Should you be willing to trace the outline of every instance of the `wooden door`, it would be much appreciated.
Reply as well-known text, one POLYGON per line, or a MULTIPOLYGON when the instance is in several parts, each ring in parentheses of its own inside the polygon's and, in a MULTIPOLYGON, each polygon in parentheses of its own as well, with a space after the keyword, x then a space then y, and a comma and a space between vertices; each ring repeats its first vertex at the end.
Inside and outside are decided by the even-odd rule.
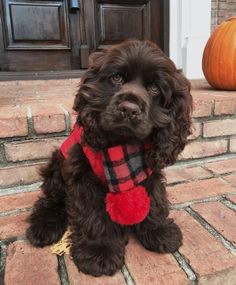
POLYGON ((59 70, 80 68, 80 52, 79 48, 81 44, 80 25, 80 19, 79 14, 74 10, 69 8, 69 0, 63 0, 50 1, 46 0, 2 0, 0 25, 0 70, 5 71, 18 71, 41 70, 59 70))
POLYGON ((49 70, 60 70, 79 69, 87 67, 89 53, 95 50, 105 48, 109 46, 120 42, 127 38, 148 39, 153 41, 160 45, 163 50, 167 51, 165 37, 168 36, 168 27, 163 25, 169 22, 166 11, 168 0, 0 0, 0 71, 26 71, 49 70))
POLYGON ((168 27, 163 26, 166 22, 164 18, 168 16, 166 12, 168 0, 84 0, 84 10, 85 18, 90 20, 85 22, 88 45, 92 50, 105 48, 110 45, 118 43, 125 39, 129 38, 146 39, 151 40, 158 44, 161 48, 166 50, 165 43, 165 39, 168 27))

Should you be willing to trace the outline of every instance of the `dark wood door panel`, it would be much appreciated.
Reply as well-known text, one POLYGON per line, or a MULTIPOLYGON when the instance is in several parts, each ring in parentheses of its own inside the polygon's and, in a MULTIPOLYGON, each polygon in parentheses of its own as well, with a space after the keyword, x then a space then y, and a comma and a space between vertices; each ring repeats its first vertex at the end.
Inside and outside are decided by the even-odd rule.
POLYGON ((142 40, 147 39, 152 40, 163 47, 161 36, 162 27, 162 10, 164 1, 169 1, 167 0, 93 0, 87 0, 83 2, 86 18, 91 19, 85 23, 88 44, 92 50, 105 48, 110 45, 118 43, 128 38, 134 38, 142 40))
POLYGON ((81 47, 83 43, 81 33, 83 24, 79 10, 72 10, 69 5, 69 0, 0 0, 0 71, 30 71, 53 70, 60 70, 77 69, 81 68, 81 47))
POLYGON ((149 3, 136 5, 130 6, 132 5, 102 4, 98 3, 98 30, 97 32, 99 36, 98 48, 102 48, 100 47, 107 44, 114 44, 128 38, 146 39, 150 39, 150 7, 149 3))
POLYGON ((68 20, 68 10, 67 1, 60 0, 58 1, 52 1, 10 0, 5 0, 3 3, 3 22, 4 26, 3 33, 5 41, 5 48, 8 50, 17 50, 22 49, 26 50, 39 49, 70 49, 69 25, 68 20))
POLYGON ((105 48, 109 46, 120 42, 128 38, 147 39, 154 41, 163 49, 165 49, 164 40, 168 36, 166 32, 168 29, 163 26, 164 20, 164 7, 170 0, 77 0, 80 2, 68 0, 0 0, 0 71, 23 71, 58 70, 86 68, 88 64, 88 55, 95 50, 105 48))
POLYGON ((45 51, 46 53, 38 50, 28 51, 22 50, 21 52, 17 51, 10 51, 11 54, 7 63, 8 65, 8 70, 15 71, 35 71, 39 70, 43 71, 44 70, 71 70, 71 56, 70 51, 55 50, 45 51))

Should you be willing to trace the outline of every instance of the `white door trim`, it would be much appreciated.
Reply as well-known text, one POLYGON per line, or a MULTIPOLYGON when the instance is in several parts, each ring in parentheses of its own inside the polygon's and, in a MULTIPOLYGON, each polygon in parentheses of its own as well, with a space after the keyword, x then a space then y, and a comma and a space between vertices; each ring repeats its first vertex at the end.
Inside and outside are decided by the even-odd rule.
POLYGON ((175 63, 178 68, 182 68, 184 72, 189 79, 196 79, 204 77, 202 71, 201 65, 202 55, 205 45, 210 35, 211 19, 211 0, 170 0, 170 44, 169 48, 170 52, 170 57, 175 63))

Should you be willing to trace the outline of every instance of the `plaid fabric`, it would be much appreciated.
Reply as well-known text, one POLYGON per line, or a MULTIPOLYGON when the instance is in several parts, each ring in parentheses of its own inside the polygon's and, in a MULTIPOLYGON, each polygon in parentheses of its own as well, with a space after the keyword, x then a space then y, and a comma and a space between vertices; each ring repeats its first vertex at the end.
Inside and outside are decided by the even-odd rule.
POLYGON ((126 191, 139 185, 143 181, 150 175, 150 169, 148 169, 145 161, 145 157, 147 146, 141 145, 122 145, 120 146, 116 146, 103 151, 103 164, 108 187, 111 192, 119 192, 126 191))

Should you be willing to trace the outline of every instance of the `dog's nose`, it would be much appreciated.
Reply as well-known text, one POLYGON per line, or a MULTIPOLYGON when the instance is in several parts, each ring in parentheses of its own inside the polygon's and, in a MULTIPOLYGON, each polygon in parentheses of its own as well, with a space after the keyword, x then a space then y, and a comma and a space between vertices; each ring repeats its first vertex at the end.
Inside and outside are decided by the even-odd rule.
POLYGON ((140 107, 136 104, 128 101, 125 101, 121 103, 118 106, 118 110, 124 112, 125 114, 130 116, 130 115, 134 116, 132 115, 137 115, 141 113, 141 111, 140 107))

